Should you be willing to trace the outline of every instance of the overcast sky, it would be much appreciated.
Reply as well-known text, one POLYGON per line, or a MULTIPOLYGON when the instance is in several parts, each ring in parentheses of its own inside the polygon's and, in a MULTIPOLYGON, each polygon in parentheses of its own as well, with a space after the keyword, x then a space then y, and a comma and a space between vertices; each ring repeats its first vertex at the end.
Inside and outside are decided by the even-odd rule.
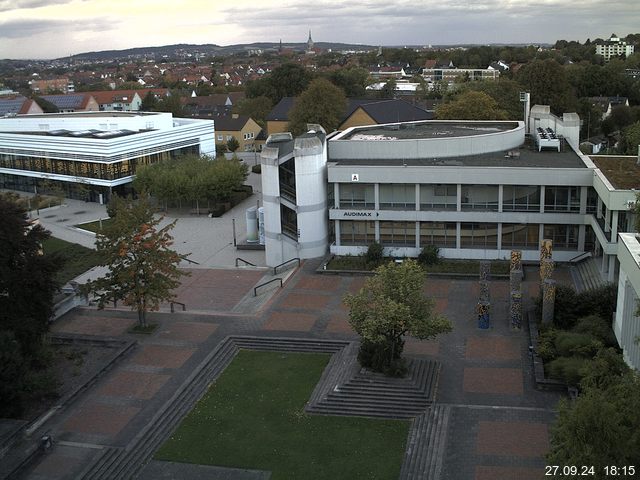
POLYGON ((0 58, 56 58, 84 52, 183 43, 228 45, 264 41, 305 42, 311 28, 313 40, 378 45, 414 45, 476 43, 551 43, 559 39, 584 41, 588 38, 608 38, 612 32, 622 36, 640 31, 640 3, 635 0, 319 0, 38 0, 0 0, 0 58))

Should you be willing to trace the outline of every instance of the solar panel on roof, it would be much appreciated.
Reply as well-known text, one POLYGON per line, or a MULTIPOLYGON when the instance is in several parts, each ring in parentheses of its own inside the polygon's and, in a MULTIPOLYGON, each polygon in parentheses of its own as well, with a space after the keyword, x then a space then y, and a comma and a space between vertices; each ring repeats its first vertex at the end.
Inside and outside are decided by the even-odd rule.
POLYGON ((85 95, 55 95, 53 96, 43 96, 42 98, 54 104, 56 107, 64 109, 73 108, 78 108, 81 106, 84 96, 85 95))

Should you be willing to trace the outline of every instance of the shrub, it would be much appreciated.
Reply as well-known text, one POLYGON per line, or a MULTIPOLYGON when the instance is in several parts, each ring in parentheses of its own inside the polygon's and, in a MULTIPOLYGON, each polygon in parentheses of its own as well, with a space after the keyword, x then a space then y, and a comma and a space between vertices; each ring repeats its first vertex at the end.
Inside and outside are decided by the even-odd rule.
POLYGON ((368 247, 365 257, 367 262, 373 264, 378 264, 382 262, 383 258, 383 246, 377 242, 372 242, 368 247))
POLYGON ((575 291, 572 287, 564 285, 557 285, 555 297, 554 316, 553 324, 562 329, 568 329, 573 326, 578 317, 576 313, 579 305, 577 295, 575 291))
POLYGON ((594 358, 587 373, 582 379, 580 384, 581 388, 592 388, 605 389, 620 381, 621 378, 628 373, 630 369, 625 362, 621 354, 613 348, 606 348, 599 351, 594 358))
POLYGON ((256 164, 251 167, 252 172, 257 174, 261 174, 261 164, 256 164))
POLYGON ((541 332, 538 338, 538 345, 536 351, 539 356, 545 361, 549 361, 557 357, 557 352, 555 346, 555 342, 558 332, 559 331, 553 328, 549 328, 547 331, 541 332))
POLYGON ((548 363, 547 370, 550 377, 561 380, 568 384, 568 385, 577 387, 583 378, 587 375, 592 364, 593 360, 581 357, 560 357, 548 363))
POLYGON ((597 315, 589 315, 578 320, 572 331, 578 333, 583 333, 592 335, 600 340, 607 346, 616 346, 617 344, 613 331, 608 321, 597 315))
POLYGON ((562 331, 557 334, 554 345, 558 355, 565 357, 569 357, 573 355, 577 355, 592 358, 603 346, 602 342, 591 334, 570 332, 562 331))
POLYGON ((585 317, 592 314, 596 314, 609 322, 612 320, 613 314, 616 308, 617 296, 617 284, 610 283, 602 286, 596 289, 585 291, 577 295, 577 301, 576 310, 577 318, 585 317))
POLYGON ((440 258, 439 255, 439 247, 432 245, 425 245, 418 256, 418 262, 423 265, 432 265, 437 264, 440 258))

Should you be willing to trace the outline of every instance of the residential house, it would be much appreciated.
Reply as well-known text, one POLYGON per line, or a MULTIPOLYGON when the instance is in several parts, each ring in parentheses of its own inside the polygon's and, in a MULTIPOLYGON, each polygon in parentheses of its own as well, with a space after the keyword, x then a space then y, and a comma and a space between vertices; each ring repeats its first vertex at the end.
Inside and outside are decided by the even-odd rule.
POLYGON ((59 95, 45 95, 40 97, 54 105, 58 108, 59 113, 66 113, 86 111, 99 111, 99 104, 91 94, 83 93, 73 93, 75 94, 59 95))
POLYGON ((56 92, 69 93, 74 91, 74 87, 67 77, 60 77, 62 78, 50 79, 32 79, 29 83, 31 90, 36 93, 43 94, 56 92))
POLYGON ((254 120, 247 116, 235 114, 230 115, 215 117, 215 131, 216 135, 215 140, 216 145, 225 145, 234 137, 239 143, 239 151, 255 151, 260 149, 256 145, 256 141, 262 129, 254 120))
POLYGON ((602 116, 602 120, 610 116, 613 108, 620 106, 624 106, 629 107, 629 102, 627 97, 613 96, 615 97, 589 97, 588 99, 592 105, 600 108, 603 113, 602 116))
POLYGON ((94 97, 98 104, 100 111, 139 111, 142 100, 138 90, 116 90, 114 91, 104 91, 86 92, 94 97))
POLYGON ((42 108, 33 100, 20 95, 14 95, 12 96, 7 96, 0 98, 0 117, 9 116, 28 114, 39 114, 43 113, 42 108))

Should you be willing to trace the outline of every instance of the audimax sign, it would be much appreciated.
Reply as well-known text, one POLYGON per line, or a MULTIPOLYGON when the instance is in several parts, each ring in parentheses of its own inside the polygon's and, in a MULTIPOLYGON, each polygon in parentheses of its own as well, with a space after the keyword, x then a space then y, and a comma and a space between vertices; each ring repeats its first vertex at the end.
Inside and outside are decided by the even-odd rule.
POLYGON ((346 211, 344 212, 343 213, 343 217, 366 217, 368 218, 380 216, 377 212, 365 211, 346 211))

